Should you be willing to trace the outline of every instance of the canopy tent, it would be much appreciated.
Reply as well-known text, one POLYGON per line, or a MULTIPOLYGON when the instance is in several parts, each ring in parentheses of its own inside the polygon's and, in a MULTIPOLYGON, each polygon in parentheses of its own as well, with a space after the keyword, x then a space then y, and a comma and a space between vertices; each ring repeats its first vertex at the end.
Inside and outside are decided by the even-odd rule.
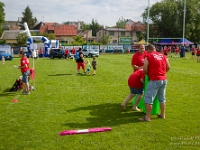
POLYGON ((170 39, 163 39, 161 40, 155 44, 159 45, 173 45, 175 43, 170 39))
MULTIPOLYGON (((190 45, 194 44, 194 43, 190 41, 185 38, 184 39, 184 45, 190 45)), ((175 43, 179 44, 183 44, 183 39, 180 39, 175 42, 175 43)))
MULTIPOLYGON (((173 40, 173 38, 171 39, 163 39, 156 43, 158 45, 182 45, 183 43, 183 39, 173 40)), ((190 41, 185 38, 184 39, 184 45, 190 45, 194 44, 194 43, 190 41)))
POLYGON ((146 44, 144 45, 148 44, 144 41, 146 40, 142 40, 136 43, 137 44, 139 45, 140 44, 146 44))

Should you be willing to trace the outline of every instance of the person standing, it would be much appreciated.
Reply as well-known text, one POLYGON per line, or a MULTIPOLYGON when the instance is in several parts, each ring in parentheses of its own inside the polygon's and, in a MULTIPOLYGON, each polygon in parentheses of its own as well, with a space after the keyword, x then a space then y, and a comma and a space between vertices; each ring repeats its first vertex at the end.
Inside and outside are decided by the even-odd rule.
POLYGON ((79 56, 77 60, 76 59, 77 67, 77 71, 79 75, 80 73, 80 66, 82 68, 85 74, 86 74, 86 72, 84 60, 84 56, 82 52, 82 50, 83 49, 79 48, 79 56))
POLYGON ((165 109, 166 97, 165 99, 167 81, 166 72, 168 72, 170 68, 170 65, 166 56, 162 54, 155 51, 155 47, 151 44, 150 43, 147 47, 147 52, 149 53, 146 57, 144 61, 144 67, 143 67, 145 74, 147 74, 148 75, 150 80, 149 80, 144 98, 145 105, 146 109, 146 113, 145 117, 141 118, 139 118, 139 121, 151 121, 151 118, 150 113, 152 109, 152 105, 155 97, 156 95, 158 96, 158 100, 160 104, 161 113, 157 116, 160 118, 165 118, 165 109))
POLYGON ((69 51, 67 47, 65 51, 65 57, 67 61, 69 56, 69 51))
POLYGON ((196 57, 195 56, 195 51, 196 51, 195 47, 192 47, 191 54, 192 54, 192 58, 196 57))
POLYGON ((146 55, 147 54, 145 50, 145 46, 142 44, 140 44, 139 47, 138 52, 135 53, 132 57, 132 59, 131 64, 134 71, 138 70, 143 68, 144 60, 144 59, 146 55))
POLYGON ((74 59, 74 55, 76 54, 76 49, 74 47, 72 50, 73 60, 74 61, 75 57, 74 59))
POLYGON ((96 57, 93 57, 92 65, 93 69, 93 76, 96 75, 96 66, 97 64, 96 57))
POLYGON ((196 51, 197 58, 197 62, 200 62, 200 47, 199 45, 196 51))
POLYGON ((21 69, 22 76, 22 80, 24 89, 24 92, 23 93, 28 95, 29 93, 30 95, 29 82, 28 84, 30 72, 29 61, 27 57, 26 56, 25 52, 22 50, 20 50, 19 53, 19 57, 21 58, 20 62, 20 66, 16 67, 19 69, 21 69))
POLYGON ((128 47, 127 51, 129 57, 130 54, 130 49, 128 47))
POLYGON ((167 46, 164 46, 163 53, 166 57, 168 55, 168 51, 167 46))
POLYGON ((178 58, 178 54, 180 53, 179 47, 177 46, 176 45, 175 52, 175 57, 174 55, 175 59, 178 58))

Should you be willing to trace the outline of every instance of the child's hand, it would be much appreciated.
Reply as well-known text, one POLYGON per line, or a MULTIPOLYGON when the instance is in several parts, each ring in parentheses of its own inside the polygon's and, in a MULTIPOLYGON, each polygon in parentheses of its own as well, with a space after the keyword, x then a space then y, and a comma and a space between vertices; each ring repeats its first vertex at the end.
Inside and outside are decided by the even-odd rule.
POLYGON ((18 68, 18 66, 14 65, 12 65, 16 68, 18 68))

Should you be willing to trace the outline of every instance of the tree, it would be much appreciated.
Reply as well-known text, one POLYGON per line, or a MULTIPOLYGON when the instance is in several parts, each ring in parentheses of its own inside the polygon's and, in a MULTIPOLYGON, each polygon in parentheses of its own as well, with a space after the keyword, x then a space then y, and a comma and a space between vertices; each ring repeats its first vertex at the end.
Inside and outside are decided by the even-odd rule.
POLYGON ((6 39, 0 39, 0 45, 2 45, 6 44, 6 39))
POLYGON ((49 33, 51 34, 47 34, 49 35, 47 36, 49 40, 55 40, 56 38, 56 37, 53 33, 49 33))
POLYGON ((21 23, 20 27, 22 28, 20 29, 24 29, 23 23, 26 22, 27 23, 29 28, 32 29, 35 25, 36 21, 37 23, 37 18, 35 18, 37 17, 33 18, 31 10, 28 5, 27 7, 26 7, 24 12, 21 13, 23 14, 22 21, 19 23, 21 23))
MULTIPOLYGON (((179 38, 183 37, 183 29, 184 5, 184 1, 182 0, 163 0, 160 2, 158 2, 153 5, 150 9, 150 13, 149 17, 150 21, 149 20, 150 25, 149 26, 149 33, 150 37, 158 37, 156 38, 162 37, 175 38, 179 38)), ((187 0, 186 8, 185 37, 192 40, 192 41, 197 42, 199 41, 200 37, 200 36, 196 34, 200 32, 200 13, 199 8, 200 10, 200 5, 199 0, 187 0)), ((147 8, 146 8, 142 15, 143 19, 147 26, 147 8)))
POLYGON ((120 18, 119 19, 116 23, 116 27, 119 28, 123 28, 124 29, 127 21, 125 21, 127 20, 122 17, 120 18))
POLYGON ((20 34, 16 37, 17 41, 17 45, 20 46, 25 46, 26 44, 26 42, 28 38, 26 34, 27 33, 24 33, 20 34))
POLYGON ((111 43, 110 42, 111 39, 109 35, 108 36, 104 35, 100 38, 100 41, 103 45, 107 45, 111 43))
MULTIPOLYGON (((4 24, 5 18, 4 7, 5 7, 4 3, 0 2, 0 26, 2 26, 3 22, 4 24)), ((1 36, 3 31, 1 27, 0 30, 0 36, 1 36)))
POLYGON ((97 20, 92 19, 92 23, 90 25, 90 30, 92 30, 92 36, 96 36, 97 31, 99 30, 101 26, 99 24, 97 21, 97 20))
POLYGON ((81 45, 87 43, 83 40, 82 36, 73 36, 73 38, 75 42, 72 43, 75 44, 81 45))

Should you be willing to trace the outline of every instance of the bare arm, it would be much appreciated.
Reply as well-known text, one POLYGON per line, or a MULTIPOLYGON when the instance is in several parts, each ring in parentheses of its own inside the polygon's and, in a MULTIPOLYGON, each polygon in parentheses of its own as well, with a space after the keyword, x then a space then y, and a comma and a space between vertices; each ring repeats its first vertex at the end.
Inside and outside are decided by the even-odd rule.
POLYGON ((81 59, 84 61, 84 57, 83 54, 80 54, 81 59))
POLYGON ((143 68, 143 66, 140 67, 136 65, 132 65, 132 67, 134 70, 138 70, 143 68))
POLYGON ((146 57, 144 60, 144 66, 143 67, 144 73, 148 75, 148 59, 146 57))

